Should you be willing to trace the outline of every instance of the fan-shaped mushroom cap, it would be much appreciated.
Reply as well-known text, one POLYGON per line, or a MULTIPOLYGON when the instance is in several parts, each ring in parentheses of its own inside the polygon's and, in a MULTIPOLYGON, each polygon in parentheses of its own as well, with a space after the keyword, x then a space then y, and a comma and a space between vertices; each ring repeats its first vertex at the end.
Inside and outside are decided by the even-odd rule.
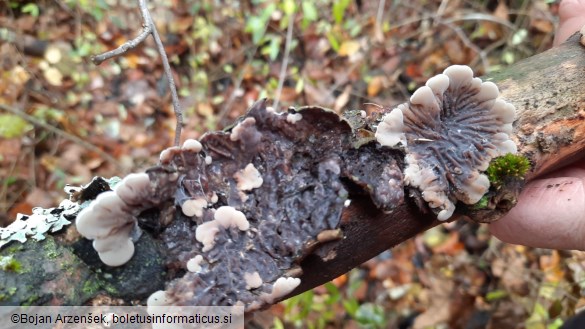
POLYGON ((376 131, 376 137, 379 143, 386 146, 394 146, 405 139, 406 150, 404 178, 405 184, 419 189, 424 200, 436 211, 439 220, 450 219, 455 209, 455 203, 459 201, 469 204, 477 203, 488 190, 490 185, 487 176, 483 174, 492 159, 499 156, 517 151, 516 144, 509 138, 515 115, 515 107, 499 98, 498 86, 491 82, 483 82, 478 78, 474 78, 472 70, 468 66, 454 65, 446 69, 443 73, 429 79, 425 85, 414 92, 409 102, 400 105, 385 116, 376 131))
POLYGON ((94 240, 93 245, 103 263, 110 266, 120 266, 130 260, 134 253, 134 244, 130 237, 131 232, 135 225, 136 221, 133 211, 138 211, 148 204, 147 199, 150 189, 150 181, 147 173, 129 174, 116 186, 114 191, 101 192, 90 205, 79 213, 76 220, 76 228, 81 235, 88 239, 94 240))

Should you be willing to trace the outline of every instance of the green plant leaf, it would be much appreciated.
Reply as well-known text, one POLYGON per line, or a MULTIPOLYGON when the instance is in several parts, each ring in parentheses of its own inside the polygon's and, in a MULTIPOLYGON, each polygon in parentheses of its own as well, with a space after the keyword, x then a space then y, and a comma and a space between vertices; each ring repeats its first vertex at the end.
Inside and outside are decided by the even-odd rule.
POLYGON ((34 3, 29 3, 23 6, 21 11, 24 13, 27 13, 34 17, 38 17, 40 13, 39 7, 34 3))
POLYGON ((318 17, 317 9, 312 1, 303 1, 302 4, 303 18, 309 22, 316 21, 318 17))
POLYGON ((345 13, 346 10, 350 2, 350 0, 342 0, 338 1, 335 1, 333 5, 332 12, 334 19, 337 24, 341 24, 343 20, 345 13))
POLYGON ((270 40, 268 44, 262 48, 261 53, 264 55, 268 55, 271 61, 274 61, 277 57, 279 53, 281 44, 283 39, 279 36, 275 35, 270 35, 270 34, 266 36, 268 37, 266 38, 270 40))
POLYGON ((2 114, 0 117, 0 137, 5 138, 11 138, 20 137, 28 131, 32 129, 32 125, 23 119, 15 115, 9 114, 2 114))
POLYGON ((282 10, 284 11, 285 15, 289 16, 295 13, 296 11, 296 6, 295 1, 291 0, 285 0, 282 5, 282 10))
POLYGON ((356 321, 361 324, 368 328, 383 328, 386 321, 383 307, 376 305, 372 303, 363 303, 358 309, 355 314, 356 321))

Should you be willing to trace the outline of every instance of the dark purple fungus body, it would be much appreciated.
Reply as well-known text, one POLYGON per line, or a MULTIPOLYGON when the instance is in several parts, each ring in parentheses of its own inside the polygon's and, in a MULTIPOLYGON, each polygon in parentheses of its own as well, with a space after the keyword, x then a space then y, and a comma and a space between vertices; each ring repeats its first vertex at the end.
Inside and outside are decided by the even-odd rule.
MULTIPOLYGON (((314 246, 319 233, 339 227, 342 210, 349 194, 341 178, 348 169, 359 171, 345 164, 346 160, 339 156, 350 143, 351 128, 335 114, 327 110, 313 107, 279 115, 266 109, 264 101, 255 104, 242 120, 228 132, 206 134, 201 140, 204 155, 184 151, 173 158, 172 165, 189 169, 182 175, 176 199, 184 214, 162 235, 179 264, 190 264, 193 269, 171 283, 165 294, 168 303, 194 305, 245 305, 248 311, 267 305, 291 292, 300 282, 299 278, 287 277, 285 273, 295 273, 295 269, 308 251, 309 246, 314 246), (203 200, 206 205, 198 208, 200 216, 185 216, 185 200, 203 200), (174 242, 178 238, 192 248, 181 248, 174 242), (185 233, 186 222, 194 222, 189 228, 190 234, 185 233)), ((377 171, 402 182, 402 177, 395 161, 387 161, 395 168, 377 171)), ((397 204, 402 197, 401 185, 393 200, 386 196, 389 192, 379 193, 381 202, 397 204)))
POLYGON ((180 147, 168 148, 161 153, 160 165, 147 170, 145 174, 135 174, 92 204, 93 213, 86 211, 77 221, 83 235, 95 241, 110 239, 118 242, 106 251, 98 251, 103 261, 115 267, 132 255, 133 241, 127 230, 138 222, 142 228, 157 228, 156 235, 165 247, 169 283, 165 290, 154 293, 149 300, 150 305, 243 305, 250 311, 269 305, 285 296, 300 284, 300 262, 320 244, 344 237, 340 227, 341 214, 353 195, 369 195, 375 205, 389 212, 403 202, 402 151, 382 148, 373 141, 355 150, 352 129, 346 121, 333 112, 319 107, 292 108, 286 113, 276 113, 266 106, 265 101, 259 101, 229 131, 208 133, 199 140, 188 140, 180 147), (122 255, 113 261, 108 259, 109 254, 122 255), (96 220, 105 214, 109 216, 107 220, 96 220))
POLYGON ((248 312, 259 309, 280 300, 299 286, 302 273, 300 264, 320 244, 344 237, 341 214, 352 198, 369 197, 375 206, 389 213, 404 202, 404 185, 408 187, 443 220, 450 218, 458 201, 474 205, 486 192, 490 185, 483 173, 493 157, 517 151, 515 145, 509 138, 514 118, 514 107, 497 98, 498 91, 494 84, 474 78, 469 67, 454 66, 430 80, 412 96, 410 101, 387 113, 377 127, 374 140, 358 130, 372 128, 369 118, 353 127, 333 112, 319 107, 291 108, 285 113, 275 113, 262 101, 257 102, 237 124, 226 131, 205 134, 200 141, 188 140, 180 147, 173 147, 162 151, 159 165, 139 174, 129 175, 111 191, 104 192, 76 218, 79 233, 91 239, 103 262, 111 266, 120 266, 130 259, 134 252, 136 224, 154 234, 164 247, 168 283, 164 291, 154 292, 148 300, 148 305, 243 305, 248 312))
POLYGON ((376 132, 376 138, 380 144, 393 147, 402 146, 406 149, 404 177, 405 184, 412 187, 437 215, 438 220, 448 220, 452 215, 458 200, 466 204, 476 204, 490 187, 489 181, 484 172, 493 158, 509 153, 516 153, 516 144, 508 137, 511 132, 515 114, 514 106, 498 98, 499 92, 495 84, 474 77, 471 69, 466 66, 455 65, 447 68, 444 72, 428 80, 426 84, 415 92, 408 103, 402 104, 384 116, 376 132))

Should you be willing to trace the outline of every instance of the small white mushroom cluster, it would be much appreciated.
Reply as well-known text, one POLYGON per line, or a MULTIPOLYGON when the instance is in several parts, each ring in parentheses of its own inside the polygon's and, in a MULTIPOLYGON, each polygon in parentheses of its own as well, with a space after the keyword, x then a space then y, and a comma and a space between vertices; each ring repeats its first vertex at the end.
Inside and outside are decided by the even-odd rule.
POLYGON ((457 200, 471 205, 477 203, 488 190, 490 185, 487 176, 483 173, 493 158, 517 151, 516 145, 509 137, 513 129, 512 125, 515 117, 515 107, 499 98, 499 90, 493 82, 483 82, 478 78, 474 78, 472 70, 468 66, 454 65, 446 69, 443 73, 429 79, 424 86, 415 91, 408 103, 402 104, 384 116, 376 131, 375 137, 382 146, 402 147, 406 150, 404 177, 405 184, 420 189, 423 199, 436 211, 438 220, 447 220, 452 216, 457 200))
POLYGON ((79 233, 86 238, 93 240, 93 245, 103 263, 110 266, 120 266, 130 260, 134 253, 134 244, 130 236, 131 232, 136 224, 136 212, 144 209, 145 195, 149 194, 151 189, 149 176, 145 173, 127 175, 113 190, 101 193, 88 207, 81 211, 77 217, 76 226, 79 233))
POLYGON ((301 278, 287 277, 279 277, 272 285, 272 291, 269 293, 261 293, 259 301, 255 301, 248 305, 246 311, 255 311, 266 305, 274 304, 274 302, 284 297, 290 293, 301 284, 301 278))
POLYGON ((196 231, 196 239, 203 244, 202 252, 207 252, 213 248, 215 244, 215 235, 222 229, 227 229, 231 227, 236 227, 243 232, 249 229, 249 223, 245 215, 241 212, 230 206, 223 206, 214 211, 214 220, 203 223, 197 226, 196 231))

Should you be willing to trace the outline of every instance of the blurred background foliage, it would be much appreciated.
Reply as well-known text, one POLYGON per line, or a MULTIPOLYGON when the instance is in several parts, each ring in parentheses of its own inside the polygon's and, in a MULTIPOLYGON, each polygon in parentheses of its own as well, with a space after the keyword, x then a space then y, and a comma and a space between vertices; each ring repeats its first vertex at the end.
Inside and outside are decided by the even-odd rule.
MULTIPOLYGON (((468 0, 373 1, 353 0, 253 0, 243 1, 197 0, 155 0, 148 2, 170 59, 186 119, 183 138, 198 138, 207 131, 221 129, 245 112, 251 103, 264 96, 278 101, 279 108, 315 104, 341 111, 357 109, 369 111, 379 105, 392 106, 402 102, 427 79, 452 64, 469 64, 478 75, 505 67, 551 47, 557 17, 558 3, 554 1, 501 0, 472 1, 468 0)), ((156 163, 160 151, 172 143, 174 116, 161 64, 151 40, 122 57, 94 66, 88 57, 119 46, 140 33, 141 19, 134 1, 102 0, 50 0, 32 1, 0 0, 0 139, 0 224, 8 224, 18 212, 30 213, 33 206, 51 207, 64 197, 63 185, 87 183, 93 175, 113 176, 141 170, 156 163)), ((487 227, 461 222, 439 226, 383 254, 327 284, 290 299, 256 315, 250 327, 299 328, 557 328, 583 304, 583 254, 506 245, 490 237, 487 227)))

